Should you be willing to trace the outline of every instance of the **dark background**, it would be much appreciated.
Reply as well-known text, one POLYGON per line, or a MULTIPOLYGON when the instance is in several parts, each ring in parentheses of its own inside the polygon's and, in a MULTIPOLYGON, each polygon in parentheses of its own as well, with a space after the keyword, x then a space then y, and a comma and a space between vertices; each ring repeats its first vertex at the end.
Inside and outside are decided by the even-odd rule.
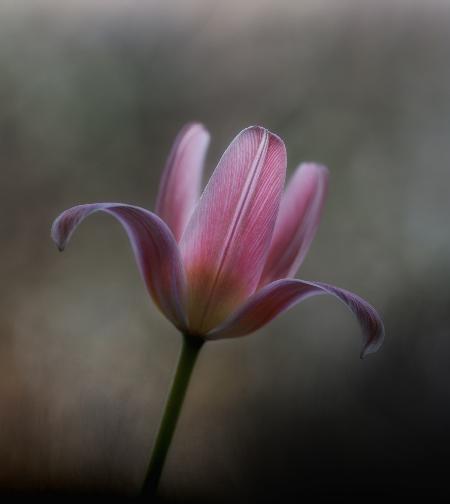
POLYGON ((290 172, 302 160, 318 160, 331 169, 330 191, 319 233, 301 272, 301 278, 325 281, 358 292, 380 310, 386 324, 386 342, 380 353, 359 361, 359 328, 350 314, 334 299, 322 297, 306 301, 252 336, 207 344, 200 358, 161 482, 161 500, 171 502, 245 502, 329 495, 446 495, 448 491, 448 464, 450 445, 449 230, 450 94, 450 2, 378 1, 150 1, 1 1, 0 6, 0 492, 82 493, 133 496, 139 490, 180 346, 180 336, 149 301, 123 231, 109 217, 98 215, 83 224, 66 252, 60 256, 49 237, 50 223, 65 207, 95 201, 122 201, 152 208, 159 178, 171 143, 181 125, 194 119, 204 122, 212 134, 208 174, 234 135, 249 124, 262 124, 280 135, 286 141, 290 172))

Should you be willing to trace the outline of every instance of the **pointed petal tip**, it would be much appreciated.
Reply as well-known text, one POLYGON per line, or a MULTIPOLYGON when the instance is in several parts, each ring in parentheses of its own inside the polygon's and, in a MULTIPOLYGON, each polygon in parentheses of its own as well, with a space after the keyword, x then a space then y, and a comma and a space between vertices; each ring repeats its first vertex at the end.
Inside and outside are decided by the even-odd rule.
POLYGON ((95 203, 75 206, 65 211, 54 221, 51 231, 51 236, 59 251, 63 251, 76 228, 87 217, 95 212, 102 211, 115 217, 120 223, 128 235, 141 274, 149 292, 157 305, 170 321, 183 330, 186 325, 184 309, 184 298, 185 284, 184 271, 177 245, 172 233, 164 222, 156 215, 140 207, 118 203, 95 203))
POLYGON ((327 184, 330 173, 330 171, 328 167, 320 163, 312 161, 301 162, 297 169, 304 174, 310 174, 311 176, 320 177, 323 183, 327 184))
POLYGON ((181 131, 188 132, 192 134, 195 133, 200 133, 204 135, 209 141, 210 137, 210 134, 208 130, 204 124, 198 121, 191 121, 184 125, 184 126, 181 131))
POLYGON ((187 122, 184 127, 188 128, 193 127, 198 127, 206 130, 206 128, 202 122, 197 120, 194 120, 187 122))
POLYGON ((206 127, 202 122, 198 121, 192 121, 192 122, 188 124, 192 127, 193 127, 197 128, 205 132, 209 135, 209 133, 206 127))
POLYGON ((161 178, 155 208, 155 212, 164 220, 171 230, 177 241, 180 239, 191 214, 199 198, 204 164, 210 140, 210 135, 204 125, 198 122, 191 122, 184 125, 178 134, 172 147, 161 178))
POLYGON ((63 252, 71 238, 73 232, 79 221, 73 214, 73 210, 78 207, 74 207, 61 213, 53 222, 50 235, 57 248, 59 252, 63 252))
POLYGON ((313 162, 304 162, 299 165, 290 179, 282 197, 273 236, 264 270, 260 280, 260 287, 277 279, 295 277, 296 273, 307 254, 318 229, 328 189, 329 169, 323 165, 313 162))
POLYGON ((269 135, 280 142, 284 147, 284 142, 280 136, 267 128, 263 126, 259 125, 252 125, 243 129, 240 134, 245 133, 243 132, 258 131, 269 135))
POLYGON ((384 326, 381 320, 380 321, 381 326, 377 336, 374 340, 365 344, 362 349, 360 355, 360 359, 363 360, 369 355, 378 352, 382 346, 384 342, 385 335, 385 331, 384 326))
POLYGON ((312 169, 320 171, 322 171, 328 174, 330 171, 328 167, 318 162, 312 161, 305 161, 300 164, 300 168, 305 169, 312 169))
POLYGON ((363 347, 360 355, 361 359, 379 350, 383 343, 385 332, 383 322, 374 308, 362 298, 350 292, 328 284, 294 279, 281 279, 273 282, 263 287, 249 298, 228 320, 208 334, 209 339, 217 339, 244 336, 255 331, 269 322, 277 316, 296 304, 311 297, 330 293, 342 302, 353 312, 361 326, 363 337, 363 347))
POLYGON ((58 224, 59 224, 60 219, 60 215, 53 223, 51 228, 51 232, 50 236, 52 240, 56 246, 59 252, 63 252, 65 248, 66 242, 61 235, 58 224))
POLYGON ((274 147, 273 154, 278 157, 277 163, 284 165, 284 170, 283 187, 285 181, 287 162, 287 152, 286 148, 285 143, 281 137, 277 134, 265 127, 260 125, 254 125, 246 128, 240 132, 236 138, 237 138, 246 133, 258 133, 266 137, 270 145, 274 147))

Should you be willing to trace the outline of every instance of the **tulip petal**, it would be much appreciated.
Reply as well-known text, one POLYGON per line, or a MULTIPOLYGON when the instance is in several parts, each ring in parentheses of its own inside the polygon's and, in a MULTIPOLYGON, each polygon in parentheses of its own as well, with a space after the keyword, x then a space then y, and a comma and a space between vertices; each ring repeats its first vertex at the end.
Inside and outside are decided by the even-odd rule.
POLYGON ((200 196, 201 183, 204 161, 209 141, 209 134, 201 124, 195 123, 190 123, 181 130, 174 143, 165 167, 160 184, 155 211, 168 225, 177 241, 180 239, 185 227, 200 196))
POLYGON ((103 211, 113 216, 121 223, 127 234, 131 243, 137 263, 147 288, 154 301, 169 320, 182 330, 186 328, 184 303, 185 295, 185 280, 183 268, 177 244, 169 228, 158 216, 142 208, 118 203, 96 203, 76 206, 64 211, 53 223, 51 234, 60 251, 64 249, 76 228, 83 220, 94 212, 103 211))
POLYGON ((312 296, 327 294, 335 296, 347 306, 355 315, 363 331, 363 347, 361 353, 361 358, 376 351, 381 347, 384 337, 384 329, 382 321, 375 309, 368 303, 360 297, 348 291, 328 284, 294 279, 282 279, 267 285, 250 297, 245 304, 241 307, 226 321, 219 327, 205 336, 209 339, 216 339, 243 336, 255 331, 292 306, 312 296))
POLYGON ((283 140, 261 127, 250 127, 239 134, 224 153, 197 206, 180 242, 180 247, 187 276, 189 308, 189 325, 193 331, 202 334, 224 320, 234 309, 256 289, 267 254, 279 205, 286 169, 286 153, 283 140))
POLYGON ((267 260, 260 281, 260 287, 276 279, 293 277, 304 260, 318 227, 328 184, 328 169, 320 165, 312 163, 304 163, 298 167, 282 197, 278 215, 267 260))

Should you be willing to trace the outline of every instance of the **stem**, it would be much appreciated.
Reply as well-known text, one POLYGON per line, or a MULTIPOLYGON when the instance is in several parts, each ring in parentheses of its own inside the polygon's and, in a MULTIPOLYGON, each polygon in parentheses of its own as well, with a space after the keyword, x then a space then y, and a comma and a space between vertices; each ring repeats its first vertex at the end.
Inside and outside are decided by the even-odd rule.
POLYGON ((168 398, 166 404, 146 475, 142 490, 142 496, 153 497, 156 493, 165 461, 176 426, 192 372, 200 350, 203 346, 204 340, 194 336, 183 334, 183 344, 175 374, 168 398))

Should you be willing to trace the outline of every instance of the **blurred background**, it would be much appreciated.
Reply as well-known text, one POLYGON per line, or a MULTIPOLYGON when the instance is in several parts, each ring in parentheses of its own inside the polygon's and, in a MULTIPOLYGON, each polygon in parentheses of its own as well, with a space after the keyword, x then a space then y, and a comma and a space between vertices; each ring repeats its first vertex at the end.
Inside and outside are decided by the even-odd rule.
POLYGON ((324 281, 358 292, 380 310, 386 324, 386 343, 379 353, 360 361, 360 331, 354 319, 336 299, 321 297, 306 301, 252 336, 207 344, 199 360, 160 485, 161 502, 211 502, 294 501, 303 496, 449 494, 446 462, 450 448, 450 241, 448 221, 450 213, 450 1, 308 1, 99 1, 2 0, 0 6, 0 458, 0 493, 136 495, 140 488, 180 346, 181 338, 150 302, 121 227, 108 216, 96 215, 84 223, 62 256, 49 238, 50 225, 59 212, 75 204, 99 201, 122 201, 152 208, 164 162, 176 133, 186 121, 201 120, 212 133, 207 176, 234 135, 249 124, 262 124, 280 135, 286 141, 290 173, 301 160, 317 160, 331 169, 330 191, 320 230, 299 276, 324 281))

